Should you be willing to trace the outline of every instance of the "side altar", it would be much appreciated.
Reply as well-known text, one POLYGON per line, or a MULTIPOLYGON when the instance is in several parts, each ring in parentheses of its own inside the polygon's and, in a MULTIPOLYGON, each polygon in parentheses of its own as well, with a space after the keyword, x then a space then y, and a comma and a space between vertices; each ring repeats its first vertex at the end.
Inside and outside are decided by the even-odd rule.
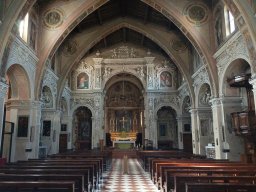
POLYGON ((134 132, 126 132, 122 131, 124 132, 113 132, 109 133, 111 134, 111 140, 113 144, 113 147, 116 147, 122 149, 126 149, 130 148, 135 147, 136 143, 135 145, 136 139, 136 134, 138 133, 134 132))

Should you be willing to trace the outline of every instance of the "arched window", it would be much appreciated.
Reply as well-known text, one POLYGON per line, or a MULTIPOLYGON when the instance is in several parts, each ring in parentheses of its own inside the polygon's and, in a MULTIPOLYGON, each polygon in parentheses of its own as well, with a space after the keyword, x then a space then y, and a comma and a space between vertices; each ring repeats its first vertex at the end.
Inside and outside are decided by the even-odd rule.
POLYGON ((20 21, 19 26, 19 36, 26 42, 27 42, 28 32, 28 28, 29 14, 27 13, 23 20, 20 21))
POLYGON ((234 17, 228 8, 225 5, 224 9, 225 23, 226 33, 226 37, 233 33, 236 29, 235 21, 234 17))

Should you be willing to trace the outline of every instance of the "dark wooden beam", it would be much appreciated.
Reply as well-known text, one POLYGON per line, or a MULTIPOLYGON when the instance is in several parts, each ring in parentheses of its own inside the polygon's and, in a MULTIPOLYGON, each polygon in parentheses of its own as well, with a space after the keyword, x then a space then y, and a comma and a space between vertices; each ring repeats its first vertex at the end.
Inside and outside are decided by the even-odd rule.
POLYGON ((143 47, 145 37, 142 33, 141 40, 141 42, 140 42, 143 47))
POLYGON ((151 7, 150 6, 146 6, 146 8, 144 18, 144 24, 146 24, 148 22, 149 16, 151 12, 151 7))
POLYGON ((126 0, 121 0, 119 1, 120 3, 119 2, 121 16, 124 17, 127 15, 127 11, 126 0))
POLYGON ((99 9, 97 9, 96 13, 99 25, 102 25, 102 19, 101 14, 99 9))
POLYGON ((127 40, 127 33, 126 28, 123 28, 122 33, 123 31, 123 42, 126 42, 127 40))
POLYGON ((107 48, 107 44, 108 45, 106 37, 103 39, 105 48, 107 48))

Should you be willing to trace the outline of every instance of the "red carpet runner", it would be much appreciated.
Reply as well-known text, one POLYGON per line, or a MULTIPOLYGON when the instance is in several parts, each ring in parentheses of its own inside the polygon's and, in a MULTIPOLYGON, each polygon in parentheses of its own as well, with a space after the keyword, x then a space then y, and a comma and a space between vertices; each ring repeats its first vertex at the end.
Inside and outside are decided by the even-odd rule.
POLYGON ((103 183, 99 192, 155 192, 159 191, 157 189, 150 179, 149 174, 149 173, 144 172, 144 171, 138 162, 137 159, 130 158, 129 160, 128 158, 128 174, 123 174, 123 159, 113 159, 112 163, 112 167, 109 172, 105 174, 104 178, 103 183))

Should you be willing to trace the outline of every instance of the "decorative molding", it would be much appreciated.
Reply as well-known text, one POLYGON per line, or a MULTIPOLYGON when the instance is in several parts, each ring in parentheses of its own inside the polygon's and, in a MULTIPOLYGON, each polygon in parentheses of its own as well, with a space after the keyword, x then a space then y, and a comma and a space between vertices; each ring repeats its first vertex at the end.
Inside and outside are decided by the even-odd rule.
POLYGON ((47 86, 51 89, 52 93, 54 96, 55 98, 57 94, 57 82, 59 78, 57 76, 52 70, 48 69, 46 69, 46 72, 44 76, 42 87, 47 86))
POLYGON ((1 100, 4 99, 8 90, 8 86, 9 88, 8 84, 7 84, 4 82, 0 81, 0 98, 1 100))
MULTIPOLYGON (((7 64, 7 70, 11 65, 15 64, 19 64, 23 66, 29 76, 33 74, 35 74, 36 66, 39 60, 34 51, 30 50, 32 49, 26 45, 20 38, 13 35, 12 34, 13 41, 10 47, 10 53, 8 57, 7 64)), ((33 75, 33 79, 31 76, 30 79, 31 80, 33 81, 34 77, 33 75)))
POLYGON ((186 51, 187 47, 186 43, 180 40, 174 39, 172 40, 171 40, 170 44, 172 49, 180 54, 180 53, 184 53, 186 51))
POLYGON ((250 60, 248 51, 243 38, 240 32, 238 32, 230 38, 214 55, 214 59, 215 58, 217 62, 218 74, 220 76, 222 75, 226 67, 234 60, 238 58, 242 58, 247 60, 248 61, 250 60))
POLYGON ((132 47, 131 48, 127 46, 121 46, 119 47, 111 50, 112 55, 111 53, 111 58, 115 59, 119 58, 123 59, 124 58, 133 58, 137 57, 136 54, 136 49, 132 47))
POLYGON ((205 66, 200 67, 192 76, 193 81, 194 79, 193 83, 193 87, 198 87, 203 84, 206 83, 210 84, 209 77, 205 66))
POLYGON ((220 106, 222 103, 222 98, 213 98, 210 100, 211 106, 212 108, 220 106))
POLYGON ((63 11, 59 9, 55 8, 48 10, 43 14, 43 20, 44 26, 50 29, 54 29, 60 27, 58 26, 62 25, 64 17, 63 11))
POLYGON ((209 12, 208 8, 204 3, 200 2, 193 2, 188 4, 187 4, 183 12, 183 13, 186 17, 189 22, 197 26, 199 26, 207 22, 208 20, 208 16, 209 12))
POLYGON ((65 42, 64 43, 63 48, 62 46, 62 51, 65 56, 72 56, 77 50, 78 45, 76 41, 75 40, 71 40, 71 39, 65 42))

